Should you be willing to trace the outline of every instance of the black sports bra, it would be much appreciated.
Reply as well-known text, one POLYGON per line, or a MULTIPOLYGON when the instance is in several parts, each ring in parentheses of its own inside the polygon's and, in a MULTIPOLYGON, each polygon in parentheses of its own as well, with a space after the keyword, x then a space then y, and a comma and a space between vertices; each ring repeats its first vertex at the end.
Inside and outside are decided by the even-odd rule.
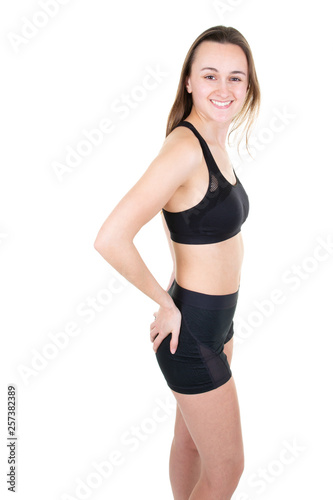
POLYGON ((209 171, 209 185, 206 193, 203 199, 196 205, 188 209, 178 212, 172 212, 162 209, 170 234, 170 238, 175 242, 187 244, 203 244, 214 243, 229 239, 239 233, 242 225, 248 216, 249 210, 249 202, 248 197, 242 185, 235 172, 236 184, 232 185, 223 175, 218 167, 206 142, 196 129, 190 122, 182 121, 176 126, 184 126, 192 130, 198 139, 202 148, 204 157, 209 171))

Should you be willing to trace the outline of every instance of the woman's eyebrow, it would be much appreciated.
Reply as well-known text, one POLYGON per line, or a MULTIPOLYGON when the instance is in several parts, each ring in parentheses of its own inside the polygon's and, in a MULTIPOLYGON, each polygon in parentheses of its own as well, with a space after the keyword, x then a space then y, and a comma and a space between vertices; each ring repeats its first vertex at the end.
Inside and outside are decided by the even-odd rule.
MULTIPOLYGON (((201 71, 208 70, 213 71, 218 73, 219 72, 218 69, 211 67, 205 67, 201 69, 201 71)), ((231 71, 230 74, 243 74, 245 77, 246 75, 243 71, 237 70, 233 70, 235 71, 231 71)))
POLYGON ((201 71, 205 70, 209 70, 217 72, 219 71, 215 68, 211 67, 205 67, 201 69, 201 71))

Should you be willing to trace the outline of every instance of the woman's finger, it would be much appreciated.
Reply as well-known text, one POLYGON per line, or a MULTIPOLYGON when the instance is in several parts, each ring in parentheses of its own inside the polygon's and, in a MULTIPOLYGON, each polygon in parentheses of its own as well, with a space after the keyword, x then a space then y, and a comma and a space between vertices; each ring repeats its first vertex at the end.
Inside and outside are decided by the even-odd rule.
POLYGON ((165 338, 169 335, 171 335, 171 331, 168 335, 167 333, 163 338, 159 333, 157 336, 155 341, 154 339, 153 348, 154 352, 156 353, 160 345, 165 338))
POLYGON ((172 337, 170 343, 170 351, 173 355, 176 352, 178 345, 179 332, 177 335, 175 332, 172 332, 172 337))
POLYGON ((153 327, 150 332, 150 338, 152 342, 156 337, 158 334, 159 333, 155 330, 156 328, 157 327, 153 327))
POLYGON ((157 333, 153 335, 152 338, 152 342, 154 342, 157 337, 158 337, 159 333, 157 333))

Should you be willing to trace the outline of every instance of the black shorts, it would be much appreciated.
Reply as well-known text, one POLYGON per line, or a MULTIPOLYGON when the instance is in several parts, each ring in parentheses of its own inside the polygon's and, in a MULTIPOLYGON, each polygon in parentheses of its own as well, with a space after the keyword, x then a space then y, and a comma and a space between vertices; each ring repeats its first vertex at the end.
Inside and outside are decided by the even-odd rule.
POLYGON ((223 350, 225 344, 233 337, 233 320, 238 298, 238 291, 224 295, 211 295, 185 289, 174 280, 168 291, 182 315, 178 345, 175 354, 171 354, 170 347, 171 333, 162 341, 156 352, 157 361, 169 387, 174 391, 185 394, 196 394, 206 392, 221 386, 231 378, 232 374, 227 358, 223 350))

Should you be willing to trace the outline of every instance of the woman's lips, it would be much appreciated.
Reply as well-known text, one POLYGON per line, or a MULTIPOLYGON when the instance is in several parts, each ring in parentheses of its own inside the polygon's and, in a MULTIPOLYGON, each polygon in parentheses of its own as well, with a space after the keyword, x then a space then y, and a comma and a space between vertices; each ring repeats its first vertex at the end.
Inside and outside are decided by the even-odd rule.
POLYGON ((232 100, 226 101, 220 101, 213 99, 211 99, 212 104, 217 108, 220 109, 228 109, 231 105, 233 101, 232 100))

